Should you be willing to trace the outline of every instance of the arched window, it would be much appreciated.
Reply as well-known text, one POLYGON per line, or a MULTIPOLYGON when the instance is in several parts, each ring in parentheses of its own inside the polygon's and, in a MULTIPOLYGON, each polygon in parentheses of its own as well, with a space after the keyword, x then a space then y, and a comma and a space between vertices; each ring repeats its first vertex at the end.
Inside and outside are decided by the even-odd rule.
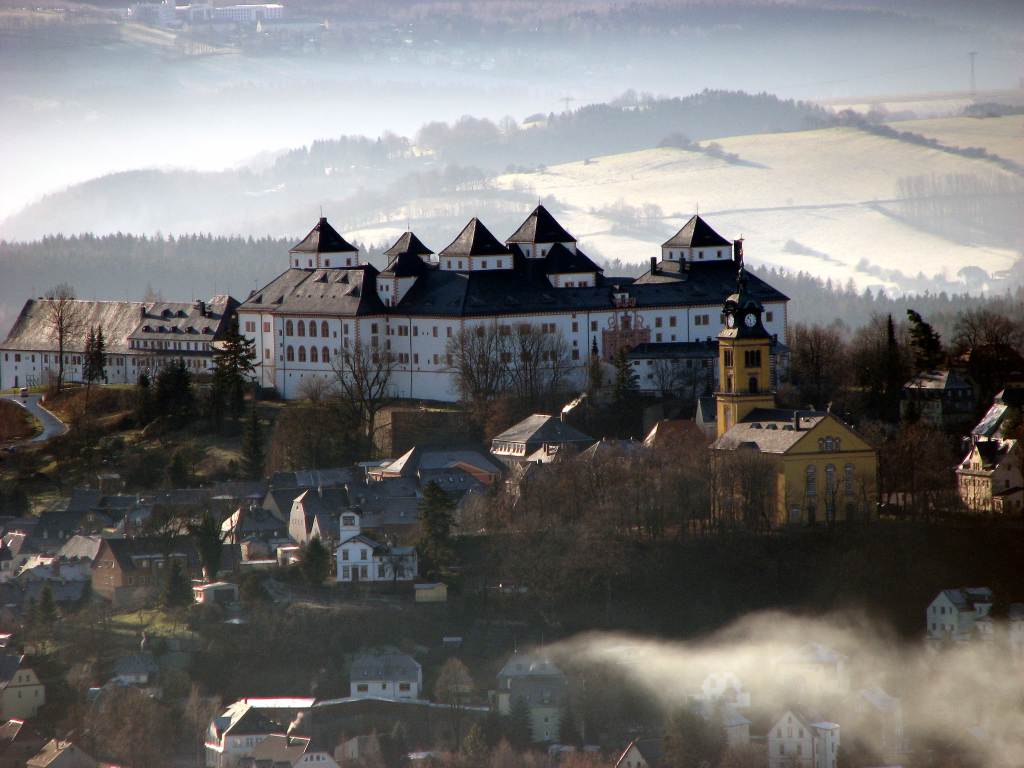
POLYGON ((311 321, 309 324, 309 337, 317 337, 317 325, 315 321, 311 321))
POLYGON ((286 351, 286 360, 290 362, 294 362, 294 348, 289 344, 286 351))
POLYGON ((327 321, 322 321, 321 326, 321 337, 325 338, 329 338, 329 327, 327 321))
POLYGON ((293 336, 293 324, 291 320, 287 320, 285 324, 285 335, 291 337, 289 336, 293 336))
POLYGON ((319 362, 318 357, 318 351, 316 347, 312 346, 309 352, 309 362, 314 363, 319 362))
POLYGON ((841 440, 838 436, 834 440, 834 450, 837 451, 837 452, 841 450, 841 440))
POLYGON ((305 325, 304 321, 298 321, 297 332, 298 337, 305 337, 305 325))
POLYGON ((832 464, 826 466, 826 491, 828 494, 832 494, 836 491, 835 480, 835 468, 832 464))
POLYGON ((830 453, 833 449, 833 438, 829 435, 825 440, 825 450, 830 453))
POLYGON ((815 467, 813 466, 808 466, 806 470, 806 496, 815 496, 816 494, 815 467))
POLYGON ((298 349, 298 362, 306 362, 306 350, 304 346, 300 346, 298 349))
POLYGON ((326 363, 330 363, 330 355, 328 347, 324 346, 321 351, 321 362, 326 363))
POLYGON ((845 492, 848 494, 854 494, 854 468, 852 464, 846 464, 845 469, 845 492))
POLYGON ((818 448, 819 452, 823 452, 825 449, 825 442, 823 438, 819 438, 818 443, 818 448))

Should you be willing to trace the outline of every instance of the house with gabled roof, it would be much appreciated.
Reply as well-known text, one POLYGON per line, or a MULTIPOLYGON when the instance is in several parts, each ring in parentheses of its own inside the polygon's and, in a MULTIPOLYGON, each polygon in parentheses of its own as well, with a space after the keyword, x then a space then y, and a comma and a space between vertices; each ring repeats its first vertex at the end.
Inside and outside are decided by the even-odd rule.
POLYGON ((418 575, 418 556, 414 546, 399 546, 382 544, 362 532, 362 517, 355 510, 347 510, 341 514, 338 528, 339 543, 335 551, 337 580, 344 583, 359 582, 412 582, 418 575))
POLYGON ((630 743, 615 763, 615 768, 658 768, 663 753, 662 739, 637 739, 630 742, 630 743))
POLYGON ((72 742, 60 739, 53 739, 44 746, 42 750, 27 761, 26 768, 98 768, 100 764, 93 758, 72 742))
POLYGON ((934 646, 946 641, 961 644, 971 641, 976 623, 990 613, 994 600, 993 592, 988 587, 942 590, 926 610, 926 629, 929 643, 934 646))
POLYGON ((492 453, 506 463, 523 462, 547 463, 553 460, 560 451, 571 454, 584 450, 594 443, 594 439, 562 421, 557 417, 545 414, 534 414, 493 438, 492 443, 492 453))
POLYGON ((879 686, 858 690, 853 709, 861 718, 860 730, 875 735, 875 742, 885 753, 904 749, 908 745, 904 733, 904 724, 902 703, 900 698, 892 697, 879 686))
POLYGON ((0 768, 23 768, 29 759, 38 754, 48 741, 41 730, 18 719, 11 719, 0 725, 0 768))
POLYGON ((789 690, 798 698, 805 696, 819 696, 825 694, 844 694, 850 691, 849 657, 819 643, 812 641, 799 648, 787 652, 773 659, 771 663, 772 672, 783 687, 789 690))
POLYGON ((350 668, 350 697, 355 698, 378 698, 395 700, 418 699, 422 690, 422 669, 420 664, 408 654, 392 652, 386 652, 378 654, 363 654, 353 661, 350 668))
POLYGON ((194 544, 189 537, 178 537, 169 543, 153 538, 115 539, 105 539, 93 564, 92 577, 92 591, 118 605, 126 605, 140 597, 158 593, 166 583, 172 564, 177 563, 188 578, 200 578, 202 574, 201 563, 194 544))
POLYGON ((226 708, 220 715, 213 718, 207 731, 205 744, 206 752, 206 768, 234 768, 240 759, 250 754, 254 748, 271 735, 284 735, 284 729, 251 704, 245 700, 240 700, 226 708))
MULTIPOLYGON (((358 253, 322 219, 288 257, 288 270, 255 292, 238 309, 244 333, 256 343, 261 385, 275 388, 284 398, 294 398, 308 378, 325 381, 333 375, 332 360, 357 345, 391 352, 395 358, 394 384, 397 396, 452 401, 459 398, 448 359, 447 343, 463 330, 492 324, 533 326, 539 333, 561 335, 572 358, 573 375, 583 380, 595 345, 602 360, 612 360, 619 349, 652 340, 650 329, 672 316, 678 320, 678 342, 710 339, 710 322, 728 291, 723 282, 742 247, 719 236, 701 217, 695 217, 662 249, 663 259, 638 279, 608 277, 543 205, 536 207, 504 244, 474 217, 448 246, 436 253, 408 231, 386 252, 390 263, 382 272, 358 260, 358 253), (326 240, 333 241, 331 259, 324 249, 326 240)), ((785 344, 785 295, 752 276, 752 288, 771 308, 770 330, 785 344)))
POLYGON ((840 744, 840 725, 826 720, 813 710, 799 705, 792 705, 776 718, 767 735, 768 757, 768 768, 836 768, 837 755, 840 744))
POLYGON ((45 689, 34 670, 26 665, 24 655, 5 653, 0 655, 0 720, 18 719, 25 720, 35 717, 46 701, 45 689))
POLYGON ((932 370, 921 372, 904 384, 900 408, 900 417, 907 420, 913 412, 939 429, 953 429, 971 423, 974 406, 974 386, 953 370, 932 370))
POLYGON ((515 651, 498 674, 498 688, 494 695, 498 714, 509 715, 517 699, 521 699, 530 711, 533 742, 543 743, 557 740, 560 719, 569 703, 571 694, 565 674, 549 659, 539 652, 521 652, 515 651))
POLYGON ((273 734, 263 740, 246 756, 238 760, 238 768, 311 768, 340 768, 330 752, 317 744, 311 737, 281 734, 273 734))
POLYGON ((1020 452, 1016 440, 992 438, 974 441, 968 454, 956 468, 959 497, 965 508, 973 512, 1020 515, 1024 502, 1024 476, 1021 469, 1020 452))

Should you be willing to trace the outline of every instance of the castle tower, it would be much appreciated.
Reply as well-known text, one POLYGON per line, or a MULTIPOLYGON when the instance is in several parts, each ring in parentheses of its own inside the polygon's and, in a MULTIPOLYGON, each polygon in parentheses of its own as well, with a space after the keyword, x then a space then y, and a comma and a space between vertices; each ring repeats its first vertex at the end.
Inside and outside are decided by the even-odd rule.
POLYGON ((771 390, 769 349, 771 337, 762 324, 763 307, 760 301, 748 291, 746 270, 741 264, 737 278, 738 291, 727 299, 723 308, 726 324, 719 336, 719 390, 716 394, 717 404, 717 431, 720 436, 755 408, 774 408, 774 394, 771 390))

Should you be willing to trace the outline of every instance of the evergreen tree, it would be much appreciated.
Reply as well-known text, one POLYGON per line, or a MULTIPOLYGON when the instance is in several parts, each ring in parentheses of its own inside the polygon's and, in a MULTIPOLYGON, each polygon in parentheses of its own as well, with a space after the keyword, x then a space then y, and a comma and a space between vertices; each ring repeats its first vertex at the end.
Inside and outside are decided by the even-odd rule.
POLYGON ((512 703, 507 724, 508 728, 507 737, 509 742, 518 749, 523 750, 531 746, 533 740, 532 731, 533 727, 532 716, 529 706, 522 696, 517 696, 512 703))
POLYGON ((629 359, 627 348, 621 347, 616 355, 614 363, 615 371, 615 378, 613 390, 613 406, 619 421, 621 437, 632 437, 641 427, 642 404, 640 393, 639 379, 629 359))
POLYGON ((454 501, 440 486, 436 481, 432 480, 424 487, 422 500, 419 505, 421 535, 416 544, 421 574, 435 576, 456 561, 455 554, 451 540, 452 513, 455 507, 454 501))
POLYGON ((311 586, 321 586, 328 577, 332 569, 331 552, 321 541, 319 537, 314 537, 302 547, 298 564, 300 571, 311 586))
POLYGON ((155 417, 155 407, 154 394, 151 385, 150 379, 147 374, 143 373, 139 375, 135 391, 135 396, 134 417, 135 423, 139 428, 143 428, 150 423, 155 417))
POLYGON ((185 488, 190 484, 191 474, 188 467, 186 458, 183 450, 178 450, 174 452, 170 466, 167 471, 168 475, 168 479, 172 487, 179 488, 185 488))
POLYGON ((107 361, 105 350, 105 342, 101 326, 98 330, 90 327, 86 342, 83 359, 83 379, 88 383, 94 383, 105 379, 105 368, 107 361))
POLYGON ((242 469, 246 480, 258 481, 263 477, 265 454, 265 440, 254 397, 249 417, 244 425, 242 437, 242 469))
POLYGON ((209 581, 215 580, 220 570, 223 554, 223 541, 220 527, 212 514, 208 511, 203 514, 198 523, 188 523, 188 529, 195 545, 201 561, 205 578, 209 581))
POLYGON ((195 398, 192 382, 192 377, 183 359, 180 358, 169 363, 157 374, 154 388, 155 410, 159 416, 166 416, 173 427, 178 428, 188 423, 194 417, 195 405, 195 398))
POLYGON ((663 754, 662 763, 677 768, 697 768, 703 765, 717 765, 725 752, 726 746, 724 730, 713 723, 707 722, 690 708, 684 708, 673 714, 668 721, 663 739, 663 754))
POLYGON ((175 608, 187 606, 193 604, 193 594, 190 580, 178 561, 173 560, 169 569, 163 597, 164 604, 168 607, 175 608))
POLYGON ((945 358, 939 334, 935 332, 932 326, 924 321, 920 314, 909 308, 907 313, 911 323, 910 336, 911 344, 914 349, 915 368, 918 373, 936 369, 943 364, 945 358))
POLYGON ((580 722, 572 705, 572 701, 568 700, 564 711, 563 711, 558 723, 558 737, 559 743, 569 745, 582 745, 583 740, 581 735, 580 722))
POLYGON ((463 739, 457 755, 456 762, 457 768, 486 768, 488 762, 489 750, 484 736, 484 732, 479 723, 474 723, 463 739))
POLYGON ((225 414, 229 414, 232 418, 238 418, 244 410, 245 390, 254 373, 255 341, 244 337, 240 332, 238 319, 236 314, 230 319, 222 347, 215 350, 213 380, 210 395, 210 411, 211 421, 218 424, 225 414))
POLYGON ((250 608, 271 603, 273 599, 261 580, 255 573, 249 573, 243 580, 240 586, 239 592, 239 596, 242 603, 250 608))
POLYGON ((57 611, 52 590, 49 583, 45 582, 41 590, 35 613, 37 622, 44 627, 48 627, 52 625, 57 617, 57 611))

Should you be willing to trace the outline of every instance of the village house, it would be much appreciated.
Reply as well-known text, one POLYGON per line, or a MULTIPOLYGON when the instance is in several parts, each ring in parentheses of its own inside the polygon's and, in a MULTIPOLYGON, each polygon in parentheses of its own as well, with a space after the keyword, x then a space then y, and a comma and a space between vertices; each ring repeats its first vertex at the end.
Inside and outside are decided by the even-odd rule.
POLYGON ((615 768, 657 768, 663 755, 662 739, 638 739, 632 741, 615 763, 615 768))
POLYGON ((698 700, 693 703, 694 711, 703 718, 706 723, 715 728, 721 728, 727 748, 736 748, 748 746, 750 742, 750 735, 749 731, 750 721, 746 718, 731 704, 722 700, 698 700))
POLYGON ((240 759, 237 764, 238 768, 263 768, 268 765, 277 768, 294 768, 298 766, 314 768, 340 768, 332 754, 318 745, 309 737, 280 734, 273 734, 263 740, 246 756, 240 759))
POLYGON ((158 699, 162 698, 162 689, 159 684, 160 668, 151 651, 142 651, 138 653, 123 655, 116 660, 113 667, 113 676, 111 680, 116 685, 137 687, 149 696, 158 699))
MULTIPOLYGON (((64 341, 64 379, 70 382, 82 380, 84 344, 90 329, 103 329, 106 359, 104 383, 134 383, 142 373, 152 374, 172 360, 183 359, 194 374, 211 373, 214 351, 221 344, 229 320, 238 302, 228 296, 215 296, 208 302, 133 302, 72 300, 69 325, 72 332, 64 341)), ((58 364, 58 340, 51 328, 51 301, 41 298, 27 301, 4 342, 0 346, 0 389, 42 385, 56 377, 58 364)))
POLYGON ((517 699, 522 699, 531 713, 532 740, 537 743, 551 742, 557 739, 560 719, 569 703, 570 692, 565 675, 554 663, 537 653, 529 653, 516 651, 498 673, 498 688, 495 694, 497 711, 502 715, 510 714, 517 699))
POLYGON ((749 289, 749 278, 741 265, 737 278, 737 291, 724 303, 725 327, 719 335, 721 382, 716 394, 718 438, 711 447, 717 452, 748 452, 766 457, 775 476, 774 491, 775 523, 813 523, 819 520, 868 518, 875 508, 878 452, 843 421, 830 412, 776 409, 769 368, 769 335, 763 323, 764 305, 749 289))
POLYGON ((26 768, 99 768, 99 763, 73 743, 69 741, 54 739, 47 743, 41 751, 26 762, 26 768))
POLYGON ((729 704, 738 709, 751 707, 750 691, 743 691, 743 684, 733 672, 711 672, 701 684, 701 694, 694 694, 691 698, 696 701, 716 702, 721 701, 729 704))
POLYGON ((792 707, 775 720, 767 735, 769 768, 836 768, 837 752, 840 745, 840 726, 825 720, 815 712, 799 707, 792 707))
POLYGON ((594 443, 594 439, 565 423, 555 416, 543 414, 534 414, 493 438, 491 452, 497 457, 508 464, 520 462, 531 463, 548 463, 556 459, 560 451, 564 454, 567 450, 571 454, 582 451, 594 443))
POLYGON ((848 667, 849 658, 845 655, 816 642, 810 642, 800 648, 781 655, 773 659, 771 665, 773 673, 779 683, 794 694, 798 699, 806 696, 815 697, 828 694, 845 694, 850 692, 850 675, 848 667))
POLYGON ((199 578, 202 572, 198 554, 192 541, 187 538, 179 538, 173 541, 169 550, 165 552, 166 543, 158 539, 137 538, 133 539, 104 539, 103 544, 93 564, 92 591, 118 605, 127 605, 137 598, 157 594, 164 587, 172 563, 177 563, 188 578, 199 578))
POLYGON ((904 736, 903 711, 901 699, 892 697, 878 686, 858 691, 853 709, 861 717, 860 730, 873 735, 875 742, 884 753, 889 754, 906 748, 907 742, 904 736))
POLYGON ((275 734, 283 734, 283 729, 251 704, 241 699, 225 709, 221 715, 213 718, 207 731, 205 746, 206 750, 206 768, 236 768, 238 761, 251 753, 258 744, 268 737, 275 734))
POLYGON ((351 509, 341 514, 338 527, 340 543, 335 551, 338 582, 407 582, 415 580, 418 574, 418 559, 415 547, 383 545, 363 534, 361 528, 361 516, 351 509))
POLYGON ((964 507, 972 512, 1021 515, 1024 498, 1024 479, 1016 440, 992 438, 974 441, 970 451, 956 469, 959 496, 964 507))
POLYGON ((969 642, 974 634, 976 622, 989 614, 994 602, 992 590, 986 588, 943 590, 926 609, 926 621, 927 639, 933 647, 944 642, 952 642, 958 644, 969 642))
MULTIPOLYGON (((287 400, 297 396, 307 379, 330 380, 337 357, 360 346, 391 352, 397 364, 392 378, 396 396, 453 401, 460 397, 449 365, 447 345, 463 328, 528 325, 564 340, 574 377, 583 382, 594 346, 604 361, 612 361, 619 349, 651 341, 652 328, 673 328, 678 341, 706 340, 725 294, 722 279, 742 256, 741 244, 727 241, 696 215, 662 247, 661 261, 653 260, 651 271, 636 279, 610 278, 577 247, 577 241, 540 205, 503 245, 475 218, 450 245, 436 254, 409 231, 385 253, 391 261, 383 272, 360 260, 358 252, 323 218, 288 255, 287 271, 254 293, 237 309, 243 333, 255 342, 261 385, 278 391, 287 400)), ((752 287, 769 306, 771 331, 785 344, 787 297, 756 278, 752 287)))
POLYGON ((389 652, 378 654, 364 654, 353 661, 350 670, 350 697, 355 698, 379 698, 395 700, 418 699, 422 688, 422 669, 420 664, 406 654, 389 652))
POLYGON ((971 423, 974 404, 974 389, 970 382, 964 379, 954 371, 924 371, 903 385, 903 395, 900 405, 900 414, 902 419, 908 419, 914 411, 921 418, 939 429, 951 430, 971 423))
POLYGON ((35 717, 40 707, 46 703, 46 692, 34 670, 25 665, 25 655, 2 653, 0 657, 0 719, 5 720, 15 719, 23 721, 35 717))
POLYGON ((41 751, 48 740, 40 729, 26 724, 23 720, 12 719, 0 725, 0 768, 23 768, 31 758, 41 751))

